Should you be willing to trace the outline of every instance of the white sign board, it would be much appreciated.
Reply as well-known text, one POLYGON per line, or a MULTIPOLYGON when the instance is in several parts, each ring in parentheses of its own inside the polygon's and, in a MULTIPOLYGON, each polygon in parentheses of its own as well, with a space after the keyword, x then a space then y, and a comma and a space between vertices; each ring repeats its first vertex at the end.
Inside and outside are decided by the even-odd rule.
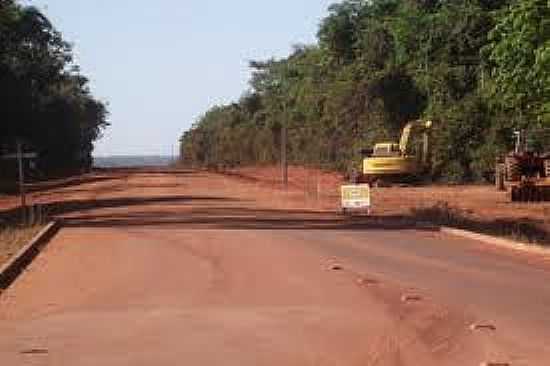
POLYGON ((347 185, 341 187, 341 197, 342 201, 341 204, 343 209, 370 209, 371 203, 370 186, 367 184, 363 184, 361 185, 347 185))

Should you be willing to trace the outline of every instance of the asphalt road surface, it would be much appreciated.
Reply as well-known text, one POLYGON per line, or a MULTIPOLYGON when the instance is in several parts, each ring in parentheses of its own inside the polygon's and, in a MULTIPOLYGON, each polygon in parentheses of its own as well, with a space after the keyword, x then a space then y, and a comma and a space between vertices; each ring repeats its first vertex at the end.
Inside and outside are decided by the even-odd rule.
POLYGON ((49 201, 49 211, 65 219, 65 226, 15 284, 0 296, 0 365, 355 365, 359 366, 380 365, 479 365, 486 361, 514 365, 550 365, 550 262, 548 257, 505 250, 443 234, 432 229, 360 218, 352 219, 311 209, 299 193, 276 191, 253 182, 204 173, 198 171, 113 171, 36 197, 49 201), (473 323, 482 327, 472 330, 473 323))

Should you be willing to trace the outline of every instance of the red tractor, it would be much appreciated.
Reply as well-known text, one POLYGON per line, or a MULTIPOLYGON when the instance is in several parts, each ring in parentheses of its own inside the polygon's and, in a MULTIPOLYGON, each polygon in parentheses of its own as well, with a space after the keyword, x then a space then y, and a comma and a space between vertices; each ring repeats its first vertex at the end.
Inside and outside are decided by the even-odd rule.
POLYGON ((512 201, 523 202, 529 202, 550 201, 550 152, 542 152, 539 150, 529 149, 524 131, 515 133, 516 141, 516 146, 515 150, 506 155, 504 159, 504 163, 501 162, 497 167, 497 178, 504 182, 504 185, 510 187, 512 201))

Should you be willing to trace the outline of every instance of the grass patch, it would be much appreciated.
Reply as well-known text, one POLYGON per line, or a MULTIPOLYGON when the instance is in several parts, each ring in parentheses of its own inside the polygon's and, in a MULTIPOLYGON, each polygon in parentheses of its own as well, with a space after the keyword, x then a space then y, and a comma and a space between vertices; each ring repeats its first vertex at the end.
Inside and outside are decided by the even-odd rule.
POLYGON ((452 206, 447 202, 439 202, 434 205, 426 208, 415 208, 410 211, 415 220, 428 221, 434 224, 472 231, 480 233, 513 239, 518 241, 546 246, 550 246, 550 228, 543 221, 526 218, 518 219, 505 219, 485 220, 474 217, 468 212, 452 206))
POLYGON ((42 225, 34 225, 26 227, 14 226, 0 226, 0 265, 4 264, 34 237, 44 226, 42 225))

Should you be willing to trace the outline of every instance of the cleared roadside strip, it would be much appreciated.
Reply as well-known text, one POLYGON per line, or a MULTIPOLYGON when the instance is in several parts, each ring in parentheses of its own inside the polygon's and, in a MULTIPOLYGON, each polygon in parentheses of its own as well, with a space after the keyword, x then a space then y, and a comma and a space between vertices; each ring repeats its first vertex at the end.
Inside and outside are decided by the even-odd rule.
POLYGON ((0 267, 0 291, 6 290, 18 277, 41 251, 53 236, 57 233, 61 226, 59 221, 53 221, 48 224, 27 244, 5 264, 0 267))
POLYGON ((481 234, 465 230, 442 226, 439 230, 444 233, 464 238, 470 239, 489 244, 513 250, 534 253, 550 257, 550 248, 546 248, 536 244, 530 244, 503 238, 496 237, 484 234, 481 234))

